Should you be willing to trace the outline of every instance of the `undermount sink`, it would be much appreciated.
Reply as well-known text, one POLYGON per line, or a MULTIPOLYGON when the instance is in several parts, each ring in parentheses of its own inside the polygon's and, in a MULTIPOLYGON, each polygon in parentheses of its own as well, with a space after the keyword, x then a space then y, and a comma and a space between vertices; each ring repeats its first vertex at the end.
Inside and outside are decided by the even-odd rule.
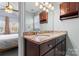
POLYGON ((47 38, 51 35, 34 35, 36 36, 32 39, 39 41, 46 40, 46 38, 47 38))
POLYGON ((50 34, 48 33, 37 33, 36 36, 50 36, 50 34))

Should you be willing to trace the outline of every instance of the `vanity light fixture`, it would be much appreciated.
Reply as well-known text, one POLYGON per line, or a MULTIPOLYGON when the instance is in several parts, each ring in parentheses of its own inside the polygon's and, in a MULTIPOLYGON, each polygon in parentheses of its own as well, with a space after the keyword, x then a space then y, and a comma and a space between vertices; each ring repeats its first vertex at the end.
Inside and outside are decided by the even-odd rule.
POLYGON ((40 4, 37 2, 36 1, 35 6, 38 6, 40 4))
POLYGON ((50 4, 49 3, 48 8, 51 8, 53 6, 50 4))
POLYGON ((8 5, 4 6, 6 7, 4 8, 5 12, 12 13, 13 11, 13 7, 8 1, 8 5))
POLYGON ((11 2, 7 2, 5 6, 2 6, 2 9, 0 9, 1 10, 3 10, 8 13, 11 13, 15 11, 16 12, 18 12, 18 10, 14 9, 13 5, 11 4, 9 3, 11 2))
POLYGON ((53 4, 49 2, 37 2, 36 1, 35 6, 37 6, 41 9, 47 12, 50 10, 53 10, 54 8, 53 4))
POLYGON ((48 10, 47 8, 46 12, 50 11, 48 10))
POLYGON ((50 8, 53 10, 54 10, 54 7, 50 8))
POLYGON ((42 7, 44 6, 40 5, 40 9, 44 8, 42 7))
POLYGON ((43 10, 46 11, 46 7, 43 7, 43 10))

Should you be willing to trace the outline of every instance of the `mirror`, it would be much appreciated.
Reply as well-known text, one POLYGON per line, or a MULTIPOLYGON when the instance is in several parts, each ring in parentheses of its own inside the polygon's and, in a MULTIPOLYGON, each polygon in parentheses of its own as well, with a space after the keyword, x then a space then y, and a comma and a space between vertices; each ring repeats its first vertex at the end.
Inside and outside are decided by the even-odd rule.
MULTIPOLYGON (((25 9, 27 9, 25 10, 25 32, 53 31, 54 30, 53 28, 54 28, 54 20, 53 21, 54 17, 53 17, 53 10, 50 9, 49 10, 47 9, 47 10, 43 10, 44 8, 43 7, 39 7, 42 6, 40 5, 40 6, 36 6, 36 3, 35 2, 26 2, 26 5, 25 6, 27 7, 25 9), (48 11, 47 10, 48 10, 48 11)), ((39 2, 39 4, 43 2, 39 2)), ((51 4, 53 4, 52 2, 51 4)))

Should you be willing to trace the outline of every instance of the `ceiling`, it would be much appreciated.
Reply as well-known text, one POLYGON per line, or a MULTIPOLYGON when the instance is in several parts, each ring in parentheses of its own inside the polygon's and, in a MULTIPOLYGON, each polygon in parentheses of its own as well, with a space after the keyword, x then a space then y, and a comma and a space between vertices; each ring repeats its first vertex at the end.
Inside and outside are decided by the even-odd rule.
POLYGON ((35 13, 41 10, 37 7, 36 7, 34 2, 26 2, 26 8, 25 6, 26 11, 30 12, 31 13, 35 13))

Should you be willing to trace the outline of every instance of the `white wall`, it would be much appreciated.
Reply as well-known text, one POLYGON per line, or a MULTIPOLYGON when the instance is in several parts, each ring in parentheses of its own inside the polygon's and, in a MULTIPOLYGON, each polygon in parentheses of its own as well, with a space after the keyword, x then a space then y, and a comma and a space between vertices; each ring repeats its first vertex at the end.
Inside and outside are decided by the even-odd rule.
POLYGON ((41 24, 40 27, 41 31, 53 31, 54 25, 53 12, 49 12, 48 15, 48 23, 41 24))
POLYGON ((33 14, 26 11, 25 14, 25 30, 26 32, 31 31, 33 31, 33 14))
POLYGON ((68 32, 68 36, 69 38, 67 40, 67 55, 79 55, 79 18, 75 18, 67 20, 61 21, 59 17, 60 17, 60 9, 58 8, 60 8, 58 3, 55 3, 54 6, 55 7, 54 12, 54 30, 61 31, 63 30, 68 32))

